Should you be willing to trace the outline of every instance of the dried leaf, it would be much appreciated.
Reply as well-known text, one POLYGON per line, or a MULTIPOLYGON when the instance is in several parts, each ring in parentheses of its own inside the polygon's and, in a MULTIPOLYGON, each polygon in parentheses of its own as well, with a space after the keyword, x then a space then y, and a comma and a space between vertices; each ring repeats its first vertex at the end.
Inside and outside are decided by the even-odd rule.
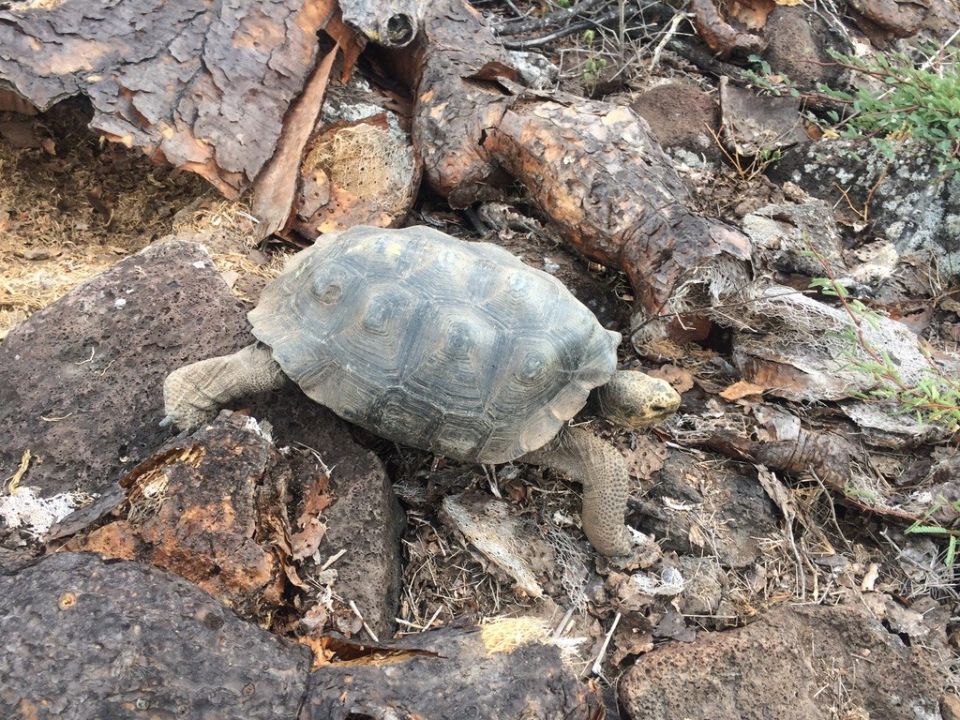
POLYGON ((630 476, 645 480, 649 479, 653 474, 661 469, 667 456, 667 450, 663 443, 646 435, 636 437, 636 445, 633 449, 629 449, 624 452, 628 465, 630 476))
POLYGON ((314 517, 307 520, 301 531, 293 534, 291 538, 292 544, 292 557, 296 560, 302 560, 313 555, 317 551, 326 531, 327 526, 317 518, 314 517))
POLYGON ((691 524, 688 533, 688 542, 695 547, 702 548, 706 546, 706 539, 702 531, 699 526, 695 524, 691 524))
MULTIPOLYGON (((737 0, 729 6, 729 14, 749 29, 754 30, 759 30, 763 28, 770 12, 779 4, 789 4, 787 3, 778 3, 773 0, 737 0)), ((798 4, 799 2, 790 4, 798 4)))
POLYGON ((765 388, 747 381, 741 380, 729 386, 719 393, 720 397, 732 402, 746 397, 760 395, 762 394, 765 388))
POLYGON ((657 369, 647 372, 650 376, 662 379, 668 382, 680 393, 686 392, 693 388, 694 384, 694 379, 692 374, 688 371, 674 365, 666 364, 657 369))
POLYGON ((787 522, 788 527, 791 526, 797 514, 792 493, 775 475, 764 467, 759 466, 757 476, 760 483, 767 495, 781 511, 787 522))

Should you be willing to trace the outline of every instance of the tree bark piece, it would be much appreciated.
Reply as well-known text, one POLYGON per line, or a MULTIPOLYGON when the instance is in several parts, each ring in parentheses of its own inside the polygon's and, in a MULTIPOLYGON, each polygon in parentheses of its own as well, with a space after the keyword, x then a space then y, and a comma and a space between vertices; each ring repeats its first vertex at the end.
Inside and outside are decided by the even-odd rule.
POLYGON ((334 0, 273 0, 212 6, 199 0, 166 1, 123 0, 107 5, 89 0, 66 0, 61 3, 28 3, 0 10, 0 80, 42 110, 68 97, 87 94, 95 112, 90 126, 112 140, 142 149, 151 158, 199 173, 229 197, 236 197, 253 182, 275 152, 290 103, 299 95, 317 59, 317 32, 327 26, 335 36, 344 34, 334 0))
POLYGON ((125 517, 68 542, 68 550, 99 552, 103 557, 142 561, 162 568, 189 580, 248 619, 262 620, 280 606, 285 580, 282 565, 287 559, 289 524, 286 513, 290 469, 252 417, 224 414, 209 426, 169 446, 135 468, 120 482, 127 490, 125 517))
POLYGON ((693 21, 695 28, 709 48, 722 58, 726 58, 734 54, 744 56, 754 53, 761 53, 767 45, 762 38, 746 32, 739 31, 724 20, 711 0, 692 0, 693 21))

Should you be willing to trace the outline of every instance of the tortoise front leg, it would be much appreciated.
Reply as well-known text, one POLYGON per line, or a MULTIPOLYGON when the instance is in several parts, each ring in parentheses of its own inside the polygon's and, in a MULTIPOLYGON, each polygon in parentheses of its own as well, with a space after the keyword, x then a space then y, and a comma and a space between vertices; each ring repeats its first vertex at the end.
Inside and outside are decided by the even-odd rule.
POLYGON ((208 359, 190 364, 171 372, 164 381, 163 390, 166 416, 161 425, 175 423, 178 428, 192 430, 215 417, 220 407, 240 397, 271 389, 279 389, 287 380, 279 366, 273 359, 270 349, 261 343, 254 343, 232 354, 208 359))
POLYGON ((564 427, 550 443, 521 457, 518 461, 551 467, 581 482, 583 486, 583 498, 581 516, 584 533, 598 552, 607 556, 622 556, 631 552, 631 534, 625 524, 625 519, 629 490, 629 475, 626 461, 617 449, 582 427, 564 427))

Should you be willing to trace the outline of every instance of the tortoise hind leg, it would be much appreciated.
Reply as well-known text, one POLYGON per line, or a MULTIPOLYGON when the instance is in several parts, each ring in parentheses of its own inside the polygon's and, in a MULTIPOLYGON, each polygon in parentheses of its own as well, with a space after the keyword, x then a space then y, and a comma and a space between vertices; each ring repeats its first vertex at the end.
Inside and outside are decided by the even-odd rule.
POLYGON ((286 382, 286 378, 279 366, 273 359, 270 349, 261 343, 254 343, 232 354, 199 361, 173 371, 165 378, 163 389, 166 416, 162 424, 175 423, 180 429, 193 429, 215 417, 220 407, 235 399, 269 389, 278 389, 286 382))
POLYGON ((625 459, 615 448, 586 429, 578 427, 564 427, 550 443, 521 457, 518 461, 551 467, 581 482, 583 486, 583 498, 581 516, 584 533, 597 551, 606 556, 623 556, 631 552, 631 535, 624 522, 629 494, 629 474, 625 459))

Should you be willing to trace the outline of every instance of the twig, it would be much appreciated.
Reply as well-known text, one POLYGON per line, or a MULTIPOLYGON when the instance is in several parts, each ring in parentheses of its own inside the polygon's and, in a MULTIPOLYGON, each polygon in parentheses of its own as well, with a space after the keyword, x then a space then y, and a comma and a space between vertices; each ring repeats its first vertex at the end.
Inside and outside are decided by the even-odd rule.
POLYGON ((439 615, 444 606, 440 605, 428 621, 421 630, 421 632, 424 632, 430 628, 439 615))
POLYGON ((592 9, 605 0, 583 0, 569 8, 553 12, 533 20, 522 17, 493 24, 493 29, 497 34, 509 36, 524 34, 529 32, 543 30, 560 24, 592 9))
POLYGON ((58 422, 72 417, 75 413, 75 411, 63 416, 51 416, 49 417, 40 415, 40 419, 46 422, 58 422))
POLYGON ((574 611, 574 607, 571 606, 566 612, 558 626, 555 629, 551 636, 551 640, 556 640, 561 637, 574 611))
POLYGON ((685 13, 679 12, 674 15, 662 37, 655 47, 649 68, 652 72, 659 63, 661 54, 664 48, 673 38, 683 20, 690 16, 685 13))
POLYGON ((28 449, 23 452, 18 468, 9 479, 8 491, 11 495, 16 491, 21 480, 27 471, 32 457, 32 452, 28 449))
POLYGON ((364 629, 370 636, 375 643, 380 643, 379 639, 377 635, 367 623, 357 607, 354 601, 350 600, 348 604, 351 609, 361 622, 364 629))
POLYGON ((338 560, 348 551, 344 548, 339 551, 335 554, 327 559, 324 564, 320 567, 318 572, 322 572, 326 570, 338 560))
POLYGON ((618 611, 615 616, 612 624, 606 636, 598 654, 591 668, 591 672, 599 677, 603 677, 602 672, 602 662, 604 659, 613 634, 617 627, 621 618, 621 613, 618 611))
POLYGON ((543 36, 526 40, 503 43, 506 48, 512 50, 520 50, 542 46, 554 41, 578 32, 592 28, 602 26, 618 18, 619 11, 612 11, 598 17, 571 24, 558 30, 543 36))

